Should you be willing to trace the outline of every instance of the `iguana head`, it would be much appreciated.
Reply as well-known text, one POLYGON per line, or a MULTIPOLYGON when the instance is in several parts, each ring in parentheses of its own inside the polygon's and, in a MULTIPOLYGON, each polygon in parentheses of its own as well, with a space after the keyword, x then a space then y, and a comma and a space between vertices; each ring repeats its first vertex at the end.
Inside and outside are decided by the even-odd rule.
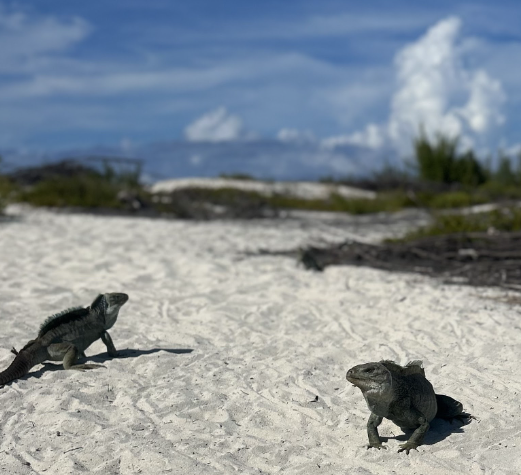
POLYGON ((387 367, 381 362, 372 362, 355 366, 347 371, 346 379, 354 385, 362 390, 362 392, 380 390, 391 384, 392 376, 387 367))
POLYGON ((108 329, 112 327, 117 319, 119 310, 129 299, 128 295, 124 293, 108 293, 104 294, 100 294, 89 307, 94 311, 104 315, 105 321, 105 329, 108 329))

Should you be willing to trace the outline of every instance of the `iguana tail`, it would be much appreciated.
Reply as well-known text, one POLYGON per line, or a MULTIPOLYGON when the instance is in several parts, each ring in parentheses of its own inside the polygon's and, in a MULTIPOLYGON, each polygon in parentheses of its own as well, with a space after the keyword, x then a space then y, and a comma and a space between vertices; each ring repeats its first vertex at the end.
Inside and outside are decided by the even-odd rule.
POLYGON ((11 350, 16 356, 10 366, 5 370, 0 373, 0 386, 1 386, 20 378, 27 374, 34 365, 33 361, 32 352, 27 350, 28 347, 32 345, 33 341, 31 341, 18 353, 14 348, 11 350))
POLYGON ((463 407, 462 403, 448 396, 444 395, 436 394, 437 408, 438 406, 436 417, 451 421, 454 419, 456 419, 462 422, 468 422, 474 417, 469 414, 463 411, 463 407))

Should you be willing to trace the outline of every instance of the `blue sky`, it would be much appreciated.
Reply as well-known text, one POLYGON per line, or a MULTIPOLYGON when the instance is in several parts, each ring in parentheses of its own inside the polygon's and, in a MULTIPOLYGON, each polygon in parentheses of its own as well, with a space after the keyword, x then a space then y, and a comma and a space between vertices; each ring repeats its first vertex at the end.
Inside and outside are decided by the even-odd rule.
POLYGON ((295 178, 355 174, 410 155, 411 140, 421 123, 431 137, 438 131, 460 136, 462 147, 472 147, 484 155, 500 148, 515 153, 521 141, 516 125, 521 118, 521 31, 516 20, 521 17, 521 3, 512 1, 424 1, 413 4, 402 0, 358 2, 340 1, 218 1, 136 0, 92 2, 48 0, 0 3, 0 150, 11 163, 71 154, 102 153, 145 158, 150 173, 163 176, 213 175, 223 172, 246 172, 270 178, 295 178))

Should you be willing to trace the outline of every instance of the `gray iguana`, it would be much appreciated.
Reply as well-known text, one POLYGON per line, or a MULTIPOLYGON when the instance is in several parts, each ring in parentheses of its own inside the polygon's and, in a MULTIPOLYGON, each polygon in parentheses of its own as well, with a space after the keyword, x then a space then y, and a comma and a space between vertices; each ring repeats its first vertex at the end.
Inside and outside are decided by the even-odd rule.
POLYGON ((366 448, 387 448, 381 444, 377 428, 384 417, 392 421, 404 430, 415 430, 406 443, 400 445, 398 452, 404 451, 408 454, 411 449, 416 449, 422 442, 425 434, 429 428, 429 423, 436 417, 449 420, 456 419, 463 421, 471 419, 471 415, 463 412, 463 407, 461 403, 448 396, 435 394, 433 387, 426 377, 421 361, 411 361, 404 368, 392 361, 382 361, 358 365, 347 371, 346 379, 361 390, 371 412, 367 425, 369 444, 366 448))
POLYGON ((110 356, 117 356, 117 352, 107 330, 113 326, 117 319, 119 310, 128 301, 128 295, 123 293, 107 293, 98 296, 88 308, 76 307, 68 309, 47 318, 41 326, 37 338, 28 342, 19 352, 15 348, 11 350, 16 356, 10 366, 0 373, 0 386, 4 385, 27 374, 31 368, 48 360, 55 361, 63 361, 64 369, 84 370, 97 368, 103 366, 95 364, 75 364, 79 357, 85 357, 85 351, 92 343, 101 338, 106 347, 110 356))

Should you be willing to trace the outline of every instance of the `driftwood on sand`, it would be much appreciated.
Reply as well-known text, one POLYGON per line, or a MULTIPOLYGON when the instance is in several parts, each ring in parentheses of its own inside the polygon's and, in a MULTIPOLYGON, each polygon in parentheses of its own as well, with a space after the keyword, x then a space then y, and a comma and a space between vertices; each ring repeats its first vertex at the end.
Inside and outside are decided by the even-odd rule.
MULTIPOLYGON (((499 286, 521 291, 521 232, 492 234, 476 233, 435 236, 409 242, 393 242, 378 244, 369 244, 353 241, 346 241, 339 245, 328 247, 308 247, 298 252, 300 262, 308 269, 321 270, 330 265, 349 265, 366 266, 393 271, 414 272, 440 277, 447 282, 483 286, 499 286)), ((286 254, 296 254, 294 250, 286 254)))

